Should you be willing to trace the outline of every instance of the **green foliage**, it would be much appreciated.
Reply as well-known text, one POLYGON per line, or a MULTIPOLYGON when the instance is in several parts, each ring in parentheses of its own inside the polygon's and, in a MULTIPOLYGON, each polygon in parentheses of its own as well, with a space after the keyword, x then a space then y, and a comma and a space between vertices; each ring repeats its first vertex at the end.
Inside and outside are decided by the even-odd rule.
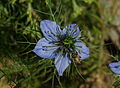
POLYGON ((120 88, 120 76, 115 76, 116 80, 113 85, 114 87, 115 88, 120 88))
MULTIPOLYGON (((0 56, 1 54, 0 63, 0 78, 7 77, 8 83, 13 81, 15 88, 80 88, 92 88, 94 84, 100 85, 102 85, 96 82, 95 80, 99 75, 108 73, 106 66, 102 66, 108 61, 103 57, 109 55, 102 49, 105 45, 103 42, 103 36, 102 25, 101 21, 102 21, 100 14, 101 14, 99 10, 100 6, 100 2, 96 0, 42 0, 1 0, 0 3, 0 56), (90 49, 91 55, 90 53, 90 58, 84 61, 81 61, 80 64, 72 63, 67 69, 64 73, 64 74, 63 78, 58 76, 52 60, 49 60, 38 57, 31 51, 34 47, 36 43, 39 39, 43 37, 42 33, 41 32, 39 24, 41 20, 45 20, 43 19, 53 20, 60 24, 62 27, 67 26, 65 25, 74 23, 80 25, 80 28, 82 32, 83 41, 87 44, 90 49)), ((109 88, 106 84, 104 88, 109 88)), ((102 80, 100 77, 97 79, 102 80)), ((103 85, 105 84, 104 82, 103 85)))

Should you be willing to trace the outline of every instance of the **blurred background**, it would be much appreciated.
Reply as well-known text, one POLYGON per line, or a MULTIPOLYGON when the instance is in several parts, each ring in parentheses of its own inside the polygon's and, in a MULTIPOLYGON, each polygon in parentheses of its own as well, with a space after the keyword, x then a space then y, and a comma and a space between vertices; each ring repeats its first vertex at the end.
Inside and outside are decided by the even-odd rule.
POLYGON ((107 65, 112 62, 119 61, 120 59, 120 0, 0 0, 0 88, 120 88, 120 77, 112 73, 107 65), (40 21, 45 19, 50 20, 54 20, 63 28, 69 24, 78 24, 82 33, 83 40, 90 49, 90 57, 83 61, 82 60, 80 65, 77 65, 78 71, 71 65, 67 68, 62 77, 58 77, 57 72, 53 72, 55 68, 52 60, 43 59, 37 56, 31 51, 34 47, 38 40, 43 37, 40 28, 40 21))

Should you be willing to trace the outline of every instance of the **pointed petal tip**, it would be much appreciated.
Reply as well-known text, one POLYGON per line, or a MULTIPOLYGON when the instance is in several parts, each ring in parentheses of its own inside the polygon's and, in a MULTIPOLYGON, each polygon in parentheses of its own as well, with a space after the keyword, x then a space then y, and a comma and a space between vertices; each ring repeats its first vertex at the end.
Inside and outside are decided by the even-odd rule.
POLYGON ((31 51, 35 53, 36 53, 36 49, 35 48, 31 51))
POLYGON ((55 62, 55 66, 60 77, 61 76, 63 75, 63 73, 69 65, 71 62, 71 60, 66 56, 68 55, 62 56, 63 55, 58 55, 57 59, 56 57, 54 64, 55 62))
POLYGON ((51 59, 56 57, 57 56, 57 52, 55 51, 59 48, 58 47, 51 47, 53 46, 55 45, 53 44, 49 44, 49 40, 48 42, 45 38, 41 38, 43 39, 40 39, 37 43, 35 47, 32 51, 40 57, 45 58, 51 59), (52 46, 50 47, 46 47, 48 46, 52 46), (44 47, 43 48, 43 46, 44 46, 44 47))
POLYGON ((112 63, 111 64, 110 62, 109 67, 112 67, 112 63))
POLYGON ((59 76, 63 76, 63 73, 59 73, 59 76))

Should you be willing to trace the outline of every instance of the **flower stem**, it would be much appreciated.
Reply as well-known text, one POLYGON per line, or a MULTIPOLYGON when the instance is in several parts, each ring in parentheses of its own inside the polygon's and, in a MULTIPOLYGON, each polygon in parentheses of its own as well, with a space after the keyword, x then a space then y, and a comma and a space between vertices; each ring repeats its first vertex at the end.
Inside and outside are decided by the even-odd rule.
POLYGON ((77 72, 82 79, 85 80, 81 73, 79 71, 76 65, 74 59, 73 62, 77 72))

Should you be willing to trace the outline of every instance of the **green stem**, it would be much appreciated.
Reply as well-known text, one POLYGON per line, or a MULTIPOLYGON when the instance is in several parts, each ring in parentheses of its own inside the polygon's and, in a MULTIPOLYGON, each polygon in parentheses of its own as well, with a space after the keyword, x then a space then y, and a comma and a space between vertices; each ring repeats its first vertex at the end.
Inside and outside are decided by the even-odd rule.
POLYGON ((54 69, 53 77, 52 82, 52 88, 54 88, 54 81, 56 70, 54 69))
POLYGON ((49 3, 47 4, 50 10, 51 15, 54 21, 56 21, 52 10, 50 4, 51 6, 51 0, 49 0, 49 3))
POLYGON ((81 78, 85 80, 84 78, 79 71, 76 65, 74 59, 73 62, 77 72, 81 78))
POLYGON ((35 45, 37 43, 26 42, 22 42, 18 41, 17 43, 29 44, 34 44, 35 45))
POLYGON ((56 74, 56 77, 58 81, 61 88, 63 88, 63 87, 58 76, 56 74))

